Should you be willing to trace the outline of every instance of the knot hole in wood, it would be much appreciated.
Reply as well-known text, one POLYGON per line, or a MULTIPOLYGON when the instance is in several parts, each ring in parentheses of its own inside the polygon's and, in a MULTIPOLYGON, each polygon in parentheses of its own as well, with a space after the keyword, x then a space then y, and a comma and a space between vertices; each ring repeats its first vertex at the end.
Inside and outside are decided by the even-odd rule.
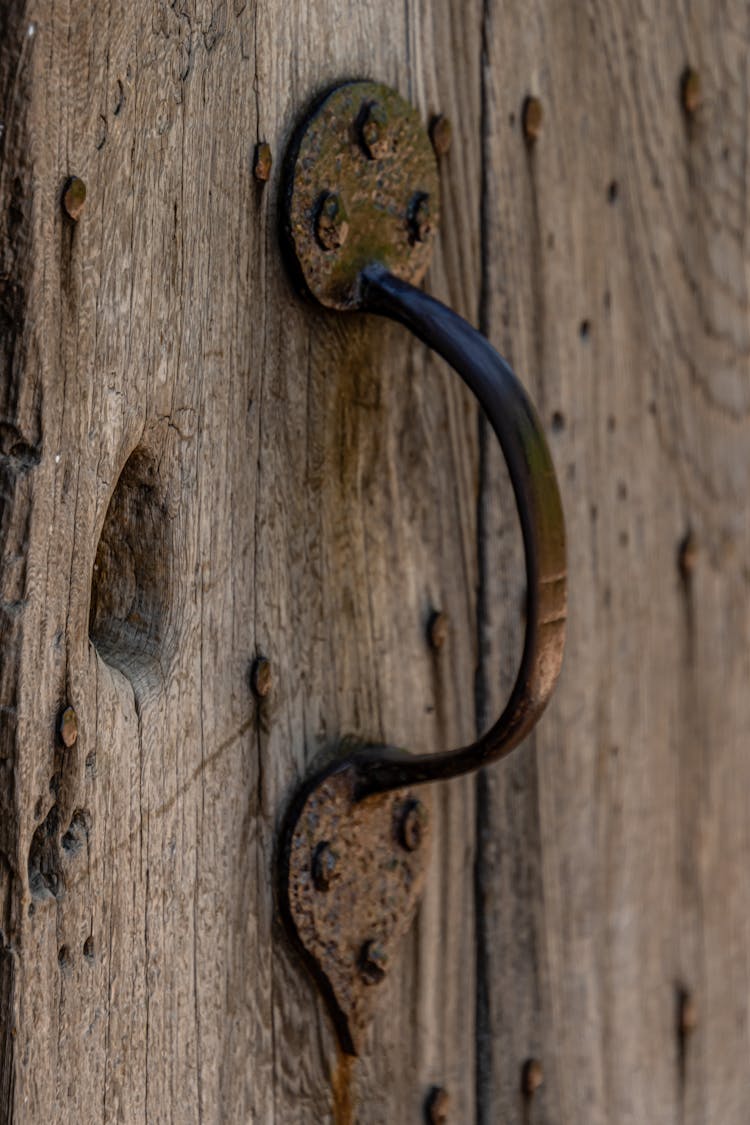
POLYGON ((151 452, 139 447, 128 458, 113 492, 96 552, 92 575, 89 627, 90 638, 102 659, 122 672, 136 685, 165 664, 164 642, 170 602, 171 576, 171 519, 157 461, 151 452))

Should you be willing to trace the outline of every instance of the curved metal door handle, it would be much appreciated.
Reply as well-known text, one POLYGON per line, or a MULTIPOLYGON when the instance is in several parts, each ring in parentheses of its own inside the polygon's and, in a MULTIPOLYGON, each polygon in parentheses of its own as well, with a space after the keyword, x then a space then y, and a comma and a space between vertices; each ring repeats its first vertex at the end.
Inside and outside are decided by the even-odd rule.
POLYGON ((357 758, 360 795, 457 776, 498 760, 526 738, 544 710, 559 675, 563 655, 566 613, 566 569, 564 521, 559 490, 549 450, 535 407, 512 370, 487 339, 451 309, 375 264, 363 270, 362 308, 398 320, 447 360, 477 397, 501 445, 517 503, 525 550, 527 585, 526 630, 522 658, 513 690, 501 716, 481 738, 465 748, 416 757, 400 751, 383 748, 362 751, 357 758))
POLYGON ((524 543, 527 581, 526 631, 519 671, 507 705, 491 729, 469 746, 420 756, 389 746, 369 745, 319 770, 301 786, 285 815, 279 850, 279 904, 290 933, 327 998, 344 1050, 358 1054, 372 1005, 372 988, 385 975, 389 954, 408 925, 418 899, 425 868, 428 821, 426 806, 406 788, 457 776, 499 759, 523 740, 539 718, 556 683, 562 662, 566 613, 565 535, 560 493, 547 443, 535 409, 515 374, 487 340, 456 313, 415 287, 426 271, 437 220, 439 188, 434 154, 416 112, 393 91, 366 81, 334 87, 311 109, 292 141, 284 169, 283 237, 291 268, 302 288, 327 307, 368 311, 399 321, 449 362, 479 400, 501 445, 516 499, 524 543))

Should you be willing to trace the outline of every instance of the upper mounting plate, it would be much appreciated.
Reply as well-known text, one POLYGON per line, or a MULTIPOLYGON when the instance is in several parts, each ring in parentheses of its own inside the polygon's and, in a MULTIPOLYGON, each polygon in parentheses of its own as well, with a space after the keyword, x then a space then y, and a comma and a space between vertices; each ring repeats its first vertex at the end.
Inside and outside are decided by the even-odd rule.
POLYGON ((283 195, 283 226, 289 249, 303 286, 324 306, 350 310, 360 305, 360 273, 367 265, 381 264, 397 277, 418 285, 427 270, 439 217, 439 181, 437 164, 431 142, 416 110, 395 91, 383 85, 366 81, 356 81, 333 87, 315 105, 292 140, 285 163, 283 195))

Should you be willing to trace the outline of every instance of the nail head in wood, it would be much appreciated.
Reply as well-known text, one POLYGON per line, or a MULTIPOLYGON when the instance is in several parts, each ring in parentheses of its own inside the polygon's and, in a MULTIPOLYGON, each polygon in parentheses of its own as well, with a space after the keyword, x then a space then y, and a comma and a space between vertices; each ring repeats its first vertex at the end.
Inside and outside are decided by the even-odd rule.
POLYGON ((256 145, 253 164, 253 173, 256 180, 262 183, 267 182, 270 177, 273 161, 270 145, 266 142, 262 142, 256 145))
POLYGON ((72 706, 68 706, 63 711, 60 717, 59 726, 59 732, 60 738, 64 746, 68 749, 72 748, 76 743, 78 735, 78 723, 76 711, 72 706))
POLYGON ((267 698, 271 691, 273 683, 272 670, 270 661, 264 657, 258 657, 254 662, 251 675, 252 690, 258 699, 263 699, 267 698))
POLYGON ((448 619, 446 614, 440 611, 433 611, 428 624, 427 634, 430 647, 435 651, 441 650, 447 638, 448 632, 448 619))
POLYGON ((442 114, 438 114, 432 118, 429 131, 431 140, 436 156, 440 158, 446 155, 450 149, 452 142, 452 126, 449 118, 442 114))
POLYGON ((77 222, 81 214, 85 204, 87 191, 84 181, 77 177, 71 177, 67 182, 64 190, 62 200, 64 209, 70 219, 77 222))
POLYGON ((426 1118, 428 1125, 448 1125, 451 1098, 447 1090, 441 1087, 433 1087, 428 1096, 426 1104, 426 1118))
POLYGON ((692 1033, 696 1029, 698 1022, 698 1012, 696 1003, 693 994, 686 990, 681 993, 680 999, 679 1016, 679 1029, 682 1036, 686 1036, 692 1033))
POLYGON ((690 117, 694 116, 699 110, 702 99, 701 81, 699 73, 695 68, 688 66, 683 73, 681 81, 681 95, 683 108, 686 114, 690 117))
POLYGON ((525 99, 522 111, 522 126, 525 139, 530 144, 535 143, 541 135, 543 118, 543 109, 541 100, 538 97, 530 95, 525 99))
POLYGON ((680 544, 678 562, 680 573, 683 579, 686 580, 691 576, 695 569, 697 564, 699 551, 697 539, 693 531, 688 531, 680 544))
POLYGON ((528 1058, 524 1064, 522 1071, 522 1091, 528 1097, 532 1097, 543 1083, 544 1078, 542 1064, 538 1059, 532 1058, 528 1058))

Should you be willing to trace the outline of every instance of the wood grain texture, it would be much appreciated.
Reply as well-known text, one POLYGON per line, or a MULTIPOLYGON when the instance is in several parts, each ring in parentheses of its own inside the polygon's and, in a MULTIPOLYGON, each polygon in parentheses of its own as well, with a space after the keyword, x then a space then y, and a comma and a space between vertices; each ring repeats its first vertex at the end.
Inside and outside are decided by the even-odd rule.
POLYGON ((417 3, 136 2, 127 4, 19 0, 2 8, 3 254, 2 519, 1 1008, 4 1038, 0 1118, 17 1122, 230 1121, 268 1123, 419 1120, 431 1084, 449 1085, 462 1121, 474 1116, 473 784, 465 781, 438 794, 430 887, 400 964, 389 979, 367 1056, 350 1074, 339 1061, 321 1001, 280 934, 273 901, 272 862, 279 816, 315 754, 349 732, 426 750, 471 738, 474 721, 477 460, 475 409, 455 379, 394 327, 322 314, 292 294, 277 251, 275 201, 282 149, 307 100, 337 78, 360 74, 391 82, 429 115, 447 111, 473 159, 450 158, 446 209, 456 217, 432 269, 432 289, 471 316, 478 301, 479 14, 456 4, 445 13, 417 3), (89 198, 77 225, 62 214, 59 194, 70 173, 85 179, 89 198), (275 686, 262 706, 252 699, 248 670, 259 652, 271 659, 275 686), (437 657, 425 643, 425 624, 435 605, 451 617, 450 641, 437 657), (276 158, 273 180, 263 189, 251 177, 253 147, 267 138, 276 158), (70 703, 77 711, 80 737, 68 750, 55 735, 59 712, 70 703), (458 74, 441 66, 461 33, 466 67, 458 74))
POLYGON ((130 4, 11 0, 0 7, 0 372, 0 1121, 418 1123, 431 1084, 452 1092, 454 1122, 744 1124, 750 1115, 747 1069, 750 984, 748 611, 750 314, 747 240, 748 10, 745 4, 494 3, 135 0, 130 4), (569 525, 570 639, 560 690, 532 742, 485 776, 435 790, 435 848, 420 916, 390 979, 366 1055, 353 1067, 340 1060, 320 998, 288 948, 275 914, 271 872, 277 827, 287 801, 315 755, 349 733, 427 750, 466 741, 479 725, 494 717, 515 668, 524 612, 519 535, 501 460, 458 381, 396 327, 319 312, 292 294, 277 253, 275 201, 281 152, 305 102, 331 82, 354 74, 392 83, 428 116, 440 109, 454 121, 454 144, 443 164, 443 218, 429 289, 482 327, 520 371, 549 428, 569 525), (88 183, 87 207, 75 226, 60 211, 60 189, 73 172, 88 183), (692 120, 680 109, 679 78, 688 61, 702 74, 703 104, 692 120), (520 135, 520 108, 528 92, 543 100, 543 132, 531 150, 520 135), (274 690, 261 705, 250 693, 249 668, 258 653, 272 660, 274 690), (450 639, 438 655, 424 643, 431 608, 448 611, 450 639), (694 994, 699 1024, 687 1038, 676 1034, 677 993, 694 994), (265 188, 250 173, 257 141, 270 141, 276 168, 265 188), (530 1102, 520 1096, 521 1065, 539 1056, 546 1080, 530 1102), (78 711, 79 740, 66 750, 55 731, 66 704, 78 711), (687 532, 694 546, 689 569, 677 562, 687 532))
MULTIPOLYGON (((531 743, 479 783, 479 1121, 742 1123, 749 1118, 748 1039, 750 902, 746 875, 750 803, 748 656, 749 647, 750 315, 747 231, 748 6, 731 0, 720 4, 487 4, 485 9, 484 128, 484 325, 527 381, 550 431, 568 522, 571 628, 559 691, 531 743), (523 143, 518 112, 527 93, 542 99, 543 131, 532 149, 523 143), (702 103, 693 119, 680 106, 680 77, 688 63, 701 75, 702 103), (528 1056, 541 1059, 546 1080, 531 1102, 521 1097, 520 1068, 528 1056), (677 1034, 677 995, 683 989, 693 995, 699 1020, 691 1035, 677 1034), (692 533, 688 568, 679 566, 680 546, 692 533)), ((491 712, 516 658, 508 642, 520 638, 517 546, 509 506, 493 483, 502 470, 491 445, 483 456, 481 706, 491 712)))

